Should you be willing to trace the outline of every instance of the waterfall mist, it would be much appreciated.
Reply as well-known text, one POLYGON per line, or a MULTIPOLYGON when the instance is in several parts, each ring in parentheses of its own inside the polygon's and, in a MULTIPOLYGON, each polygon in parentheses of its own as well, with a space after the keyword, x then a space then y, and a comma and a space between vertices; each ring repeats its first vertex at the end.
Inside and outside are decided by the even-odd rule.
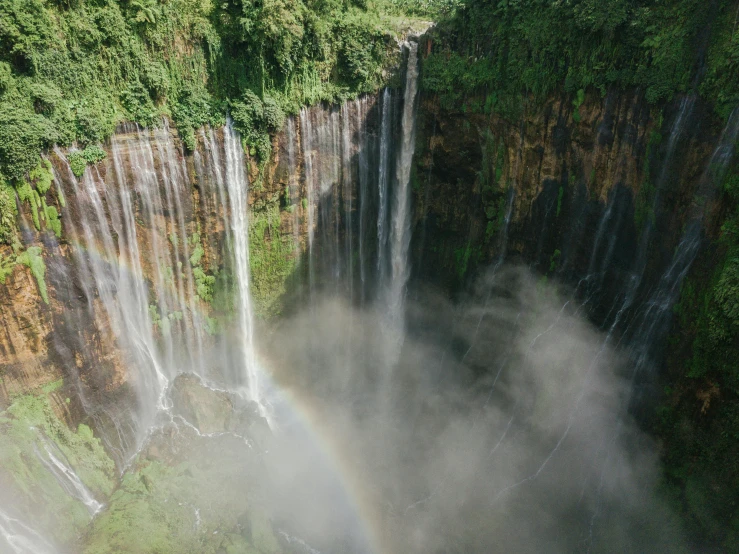
MULTIPOLYGON (((277 379, 311 408, 321 429, 356 482, 383 552, 468 551, 565 552, 576 551, 674 551, 681 542, 679 527, 657 495, 657 446, 632 423, 626 409, 630 386, 628 360, 609 345, 605 335, 586 321, 570 292, 539 283, 524 267, 500 267, 481 280, 475 293, 455 304, 434 290, 417 290, 408 306, 408 333, 390 383, 383 382, 386 344, 384 306, 359 311, 335 296, 322 296, 314 305, 284 322, 277 333, 291 341, 276 340, 268 352, 277 379)), ((285 444, 281 452, 291 460, 295 477, 305 471, 300 454, 285 444)), ((304 537, 312 536, 309 516, 300 527, 304 537)))

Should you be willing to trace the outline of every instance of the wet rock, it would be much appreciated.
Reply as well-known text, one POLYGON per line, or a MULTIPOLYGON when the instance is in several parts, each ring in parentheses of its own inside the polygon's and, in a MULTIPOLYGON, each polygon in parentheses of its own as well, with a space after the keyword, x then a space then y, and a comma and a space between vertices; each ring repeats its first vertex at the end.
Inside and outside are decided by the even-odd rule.
POLYGON ((187 375, 180 375, 174 381, 170 392, 173 405, 173 412, 182 417, 189 423, 196 427, 200 433, 205 434, 222 433, 228 430, 233 413, 233 405, 227 393, 211 389, 204 385, 197 376, 187 375))

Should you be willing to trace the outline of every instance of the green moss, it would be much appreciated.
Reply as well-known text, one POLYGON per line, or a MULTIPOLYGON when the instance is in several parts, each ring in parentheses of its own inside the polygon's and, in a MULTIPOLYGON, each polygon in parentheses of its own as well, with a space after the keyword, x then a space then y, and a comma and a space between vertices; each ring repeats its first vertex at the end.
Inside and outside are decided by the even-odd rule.
POLYGON ((154 327, 158 329, 162 336, 170 336, 172 322, 180 322, 183 318, 183 313, 180 311, 175 311, 168 314, 160 313, 159 307, 155 304, 150 304, 148 309, 150 318, 154 327))
POLYGON ((548 270, 548 274, 553 274, 556 270, 559 264, 561 256, 561 251, 558 249, 556 249, 550 258, 550 264, 548 270))
POLYGON ((29 172, 29 178, 35 182, 36 189, 41 196, 45 195, 50 188, 53 180, 52 167, 50 162, 46 159, 42 159, 37 167, 29 172))
POLYGON ((558 192, 557 204, 556 211, 556 217, 559 217, 561 212, 562 204, 563 199, 565 190, 563 185, 560 185, 558 192))
POLYGON ((148 308, 149 316, 152 323, 155 327, 159 327, 161 322, 161 318, 157 304, 150 304, 148 308))
POLYGON ((36 202, 38 195, 34 189, 31 196, 31 202, 32 218, 34 225, 37 230, 40 230, 40 220, 38 208, 36 202))
POLYGON ((42 251, 41 247, 33 246, 17 256, 16 262, 27 266, 30 270, 37 282, 39 293, 46 304, 49 303, 45 277, 46 267, 42 255, 42 251))
POLYGON ((194 247, 189 260, 192 267, 193 275, 195 282, 196 292, 201 299, 206 302, 211 302, 213 298, 214 288, 216 280, 215 276, 207 274, 201 266, 202 259, 205 253, 203 245, 201 243, 200 233, 196 232, 191 235, 189 241, 190 245, 194 247))
POLYGON ((87 166, 87 163, 81 153, 82 152, 71 152, 67 157, 70 167, 70 168, 74 175, 78 178, 82 177, 87 166))
POLYGON ((60 186, 56 189, 56 193, 59 204, 61 208, 65 208, 66 206, 66 201, 62 190, 60 186))
MULTIPOLYGON (((102 500, 111 494, 115 485, 115 470, 113 462, 106 454, 100 442, 88 427, 81 425, 76 432, 68 428, 55 414, 45 394, 38 396, 27 395, 15 398, 6 411, 0 413, 0 475, 13 492, 14 508, 32 519, 43 532, 51 534, 58 541, 64 544, 70 544, 89 521, 89 514, 84 504, 66 493, 41 459, 45 454, 47 448, 57 448, 66 462, 98 499, 102 500)), ((43 387, 43 393, 49 393, 62 387, 62 381, 56 381, 43 387)))
POLYGON ((269 521, 247 505, 248 481, 233 477, 243 473, 243 452, 227 444, 225 448, 210 444, 210 448, 196 447, 188 456, 188 461, 171 466, 155 461, 140 460, 136 472, 125 475, 121 485, 111 498, 108 509, 95 520, 87 536, 85 554, 109 554, 121 552, 166 552, 214 554, 218 552, 256 552, 267 554, 279 552, 279 547, 269 521), (247 526, 248 532, 241 534, 235 532, 239 525, 247 526))
POLYGON ((190 263, 193 267, 199 266, 201 261, 204 254, 204 249, 201 243, 198 241, 195 245, 195 247, 189 259, 190 263))
POLYGON ((0 284, 5 284, 6 278, 11 275, 16 265, 15 256, 12 255, 7 257, 0 255, 0 284))
POLYGON ((16 224, 17 208, 15 198, 16 194, 13 188, 0 177, 0 243, 10 243, 15 235, 16 229, 16 224))
POLYGON ((576 96, 572 103, 573 105, 573 121, 579 124, 581 117, 580 119, 579 107, 584 103, 585 97, 585 90, 580 88, 577 92, 576 96))
POLYGON ((105 151, 100 147, 96 145, 92 145, 85 148, 84 150, 71 152, 67 157, 71 170, 77 178, 81 178, 84 174, 85 169, 89 165, 93 165, 105 159, 107 155, 105 151))
POLYGON ((55 391, 60 389, 63 385, 64 383, 62 378, 58 379, 58 380, 48 384, 41 388, 45 394, 48 394, 55 391))
POLYGON ((206 302, 211 302, 213 298, 213 287, 215 283, 215 277, 207 274, 198 266, 193 269, 193 277, 195 278, 196 292, 201 299, 206 302))
POLYGON ((278 315, 282 310, 281 300, 286 290, 286 282, 296 269, 298 263, 291 234, 282 234, 280 227, 280 212, 277 200, 251 212, 249 220, 249 241, 252 294, 256 315, 266 318, 278 315))
POLYGON ((463 279, 468 269, 471 253, 472 255, 472 247, 469 241, 464 248, 459 248, 454 251, 454 256, 456 265, 456 269, 457 275, 460 280, 463 279))
POLYGON ((53 231, 57 238, 61 238, 62 227, 58 212, 55 206, 47 206, 44 200, 44 211, 46 215, 46 224, 49 229, 53 231))
POLYGON ((220 334, 221 330, 221 326, 217 318, 209 317, 205 317, 205 330, 208 335, 213 336, 220 334))
POLYGON ((32 204, 34 203, 33 194, 33 190, 31 186, 26 180, 21 180, 16 183, 16 190, 19 199, 21 203, 27 202, 32 204))

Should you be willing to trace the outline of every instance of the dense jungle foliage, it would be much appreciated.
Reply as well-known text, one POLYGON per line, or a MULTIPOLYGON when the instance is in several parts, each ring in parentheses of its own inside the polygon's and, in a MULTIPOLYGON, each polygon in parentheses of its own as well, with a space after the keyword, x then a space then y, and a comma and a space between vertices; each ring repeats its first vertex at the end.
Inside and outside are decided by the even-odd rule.
POLYGON ((739 35, 736 31, 739 5, 735 0, 610 0, 467 0, 456 12, 454 16, 442 21, 434 34, 432 51, 424 65, 423 85, 426 90, 438 93, 444 106, 497 113, 515 118, 526 98, 540 99, 553 92, 565 91, 574 94, 591 89, 605 93, 609 87, 637 87, 644 91, 647 100, 652 104, 671 99, 674 95, 696 89, 724 117, 739 101, 739 35))
POLYGON ((75 172, 96 159, 96 151, 84 147, 102 142, 123 119, 151 126, 167 115, 175 122, 188 148, 196 143, 193 129, 207 123, 222 123, 228 110, 253 153, 264 158, 269 148, 268 132, 280 126, 285 113, 294 113, 301 105, 340 98, 377 88, 384 78, 383 69, 397 49, 392 33, 404 23, 400 17, 386 14, 402 13, 407 2, 376 4, 363 0, 232 0, 218 3, 205 0, 7 0, 0 3, 0 240, 9 241, 14 217, 11 185, 17 187, 39 163, 40 150, 55 144, 68 145, 76 142, 81 150, 75 172))

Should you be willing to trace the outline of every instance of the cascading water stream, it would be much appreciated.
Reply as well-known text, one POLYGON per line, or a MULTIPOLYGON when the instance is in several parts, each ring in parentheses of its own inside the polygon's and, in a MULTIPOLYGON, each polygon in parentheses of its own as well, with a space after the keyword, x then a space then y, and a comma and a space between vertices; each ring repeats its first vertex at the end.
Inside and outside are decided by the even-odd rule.
POLYGON ((93 495, 73 469, 62 461, 63 454, 48 441, 44 441, 44 449, 46 456, 37 451, 37 455, 49 471, 53 474, 57 481, 67 494, 83 503, 86 507, 92 518, 103 509, 104 505, 97 501, 93 495), (53 450, 57 450, 57 455, 54 454, 53 450))
POLYGON ((6 545, 13 554, 56 554, 55 548, 35 530, 24 523, 0 510, 0 546, 6 545))
POLYGON ((695 102, 695 96, 689 95, 681 100, 679 110, 671 129, 665 154, 659 176, 655 184, 655 195, 651 207, 651 217, 648 217, 640 239, 634 269, 629 277, 621 307, 617 313, 612 328, 619 323, 622 315, 632 306, 642 282, 648 261, 648 255, 655 224, 654 220, 661 207, 661 198, 673 160, 679 140, 683 134, 684 128, 691 116, 695 102))
MULTIPOLYGON (((108 323, 127 366, 136 369, 127 375, 137 395, 135 407, 126 414, 110 415, 118 440, 106 440, 112 450, 120 451, 119 463, 124 468, 145 441, 159 412, 170 410, 169 385, 179 373, 193 372, 205 380, 213 376, 206 374, 204 320, 200 314, 200 289, 196 290, 194 271, 203 274, 201 238, 192 216, 189 175, 167 125, 150 131, 129 125, 112 137, 110 163, 104 175, 90 167, 79 180, 73 175, 63 152, 55 150, 67 173, 59 181, 79 217, 67 224, 77 273, 91 319, 104 328, 108 323)), ((249 277, 247 182, 241 140, 229 124, 224 131, 223 151, 212 133, 201 133, 206 155, 198 159, 202 171, 212 177, 216 208, 225 228, 225 253, 227 265, 232 265, 239 291, 237 313, 243 340, 239 362, 223 364, 229 386, 243 387, 249 398, 261 406, 261 385, 255 360, 249 277)), ((80 397, 88 412, 97 419, 95 408, 85 403, 85 387, 79 382, 80 397)))
POLYGON ((300 125, 302 141, 302 148, 304 164, 304 175, 306 195, 306 205, 305 205, 307 228, 307 242, 308 246, 307 250, 308 264, 308 284, 311 301, 313 298, 315 283, 315 270, 313 262, 314 236, 315 231, 314 224, 314 201, 315 183, 313 150, 312 146, 313 132, 310 112, 306 109, 300 110, 300 125))
MULTIPOLYGON (((161 365, 152 332, 152 324, 148 314, 148 291, 144 283, 130 193, 124 186, 118 187, 119 196, 106 187, 92 170, 88 170, 79 182, 71 174, 71 183, 78 188, 64 192, 68 199, 76 203, 80 230, 71 224, 68 230, 76 247, 73 251, 90 312, 95 313, 98 309, 92 302, 97 297, 124 352, 131 357, 131 366, 139 370, 133 377, 138 395, 139 406, 134 415, 134 451, 141 444, 157 409, 164 407, 164 393, 168 380, 161 365), (114 247, 111 231, 98 187, 103 188, 108 210, 118 238, 118 248, 114 247)), ((114 139, 112 147, 114 167, 118 172, 119 185, 124 178, 118 147, 114 139)), ((56 154, 67 163, 61 151, 56 154)))
POLYGON ((259 398, 259 386, 253 354, 253 317, 251 308, 250 277, 247 212, 248 208, 248 186, 244 166, 243 156, 240 138, 229 120, 224 132, 224 146, 226 154, 226 174, 225 179, 231 211, 231 225, 235 262, 235 270, 239 293, 239 318, 242 335, 241 344, 243 358, 245 382, 250 398, 257 403, 259 398))
POLYGON ((699 181, 685 231, 676 249, 670 264, 662 276, 654 293, 648 302, 641 316, 640 323, 633 334, 634 340, 632 347, 635 354, 635 363, 634 376, 647 367, 654 351, 658 348, 671 319, 671 310, 678 298, 681 285, 698 253, 702 242, 702 229, 707 207, 722 183, 727 169, 732 158, 739 133, 739 108, 735 108, 729 118, 713 153, 699 181))
POLYGON ((380 283, 385 282, 388 262, 387 257, 387 226, 388 196, 389 165, 390 149, 391 105, 391 96, 389 88, 385 88, 382 95, 381 106, 382 111, 380 133, 378 179, 378 214, 377 221, 378 255, 377 265, 378 279, 380 283))
POLYGON ((396 169, 396 186, 393 206, 390 237, 390 260, 391 274, 388 288, 387 305, 389 319, 396 333, 396 340, 402 344, 404 299, 406 283, 410 275, 409 265, 410 227, 410 185, 411 167, 415 145, 415 105, 418 87, 418 42, 407 42, 408 53, 403 108, 401 123, 401 138, 396 169))
POLYGON ((250 282, 248 207, 248 185, 241 141, 229 118, 224 133, 224 145, 226 153, 226 181, 231 209, 231 222, 232 228, 236 278, 239 291, 239 308, 238 312, 240 328, 242 335, 240 343, 242 351, 245 382, 243 384, 246 388, 249 399, 256 403, 262 416, 267 416, 266 408, 262 401, 262 385, 260 381, 260 373, 254 352, 254 323, 251 303, 250 282))

